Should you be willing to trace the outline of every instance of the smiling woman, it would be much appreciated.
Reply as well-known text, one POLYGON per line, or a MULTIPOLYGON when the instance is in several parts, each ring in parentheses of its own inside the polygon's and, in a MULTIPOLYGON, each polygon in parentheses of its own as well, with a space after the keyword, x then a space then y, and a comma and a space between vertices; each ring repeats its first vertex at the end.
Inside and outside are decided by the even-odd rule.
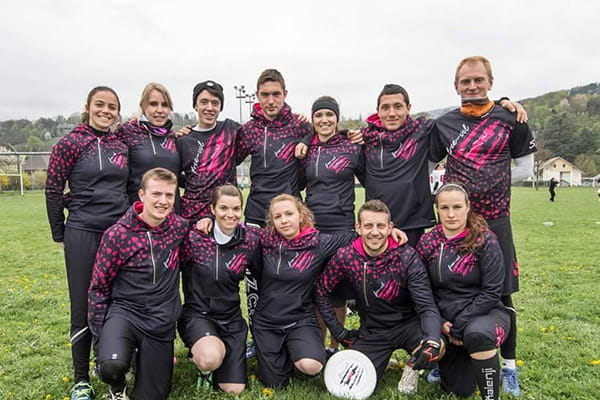
MULTIPOLYGON (((127 186, 127 191, 131 205, 139 199, 138 192, 143 174, 150 169, 159 167, 167 169, 178 176, 180 172, 180 160, 176 148, 174 132, 171 130, 172 126, 170 115, 173 110, 173 104, 168 90, 161 84, 152 82, 143 89, 139 103, 140 111, 140 118, 135 118, 120 126, 115 132, 117 136, 129 149, 130 173, 127 186)), ((175 209, 179 210, 179 197, 177 192, 175 202, 175 209)))
POLYGON ((116 222, 126 210, 128 206, 125 190, 129 173, 127 148, 109 129, 118 119, 120 103, 115 91, 107 87, 96 87, 89 92, 83 115, 83 122, 67 135, 61 138, 53 148, 49 163, 46 185, 46 204, 53 240, 64 244, 65 257, 71 306, 71 347, 74 369, 74 385, 71 398, 80 400, 93 399, 93 390, 89 383, 89 363, 92 338, 87 325, 88 293, 91 273, 99 243, 104 230, 116 222), (65 224, 64 208, 70 210, 65 224), (67 183, 70 190, 68 194, 63 194, 67 183))

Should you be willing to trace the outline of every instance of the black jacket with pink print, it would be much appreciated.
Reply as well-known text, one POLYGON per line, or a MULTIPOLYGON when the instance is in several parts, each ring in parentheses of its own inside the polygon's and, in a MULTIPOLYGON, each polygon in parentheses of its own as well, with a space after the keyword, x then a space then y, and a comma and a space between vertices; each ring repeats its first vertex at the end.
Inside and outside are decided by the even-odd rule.
POLYGON ((300 191, 304 185, 300 170, 300 161, 294 157, 295 145, 303 138, 311 133, 310 125, 302 122, 293 114, 290 106, 285 104, 276 119, 270 122, 264 115, 259 104, 255 104, 254 109, 251 115, 252 119, 244 124, 241 129, 239 139, 236 143, 236 159, 240 162, 251 154, 251 165, 250 170, 251 186, 245 210, 245 219, 264 223, 266 211, 272 198, 279 194, 284 193, 299 197, 300 191))
POLYGON ((160 167, 168 169, 178 177, 180 173, 180 159, 177 151, 175 134, 170 128, 172 124, 170 122, 164 127, 153 126, 148 122, 143 122, 137 119, 134 119, 119 126, 115 133, 119 140, 123 142, 129 149, 129 155, 130 173, 127 188, 128 197, 131 204, 139 200, 138 193, 144 173, 149 170, 155 168, 160 167))
POLYGON ((65 225, 78 229, 96 232, 102 232, 117 221, 125 212, 129 205, 126 193, 126 186, 129 173, 128 162, 128 149, 114 134, 97 131, 86 124, 80 124, 71 132, 59 140, 52 150, 48 167, 45 193, 47 212, 53 239, 58 242, 63 242, 65 223, 64 208, 69 210, 65 225), (70 191, 66 195, 64 192, 67 182, 70 191))
POLYGON ((362 333, 372 333, 388 330, 415 318, 420 318, 423 336, 422 340, 434 340, 439 342, 441 321, 439 312, 435 304, 426 270, 416 251, 408 245, 399 246, 392 238, 388 238, 388 247, 380 256, 372 257, 367 255, 361 238, 357 238, 352 244, 341 249, 332 257, 316 283, 316 301, 320 312, 330 331, 336 338, 343 339, 346 330, 337 321, 329 295, 341 281, 346 281, 352 285, 357 299, 362 333))
POLYGON ((259 298, 253 320, 253 326, 266 329, 276 329, 294 325, 300 321, 316 317, 313 300, 314 294, 314 282, 331 256, 341 247, 348 244, 357 235, 352 232, 334 235, 324 234, 313 228, 307 228, 298 234, 295 238, 288 240, 277 233, 266 230, 262 231, 261 243, 263 256, 262 270, 257 272, 259 283, 259 298))
POLYGON ((342 131, 337 133, 326 142, 320 142, 317 135, 311 140, 306 158, 301 162, 305 172, 306 180, 306 203, 315 216, 315 225, 321 232, 332 233, 354 230, 355 216, 354 212, 355 192, 355 176, 364 183, 364 160, 361 146, 351 143, 346 136, 347 132, 342 131))
POLYGON ((504 308, 501 301, 504 276, 504 265, 501 251, 496 236, 490 231, 485 232, 482 244, 473 253, 459 254, 458 247, 467 234, 466 230, 452 238, 446 238, 440 225, 422 236, 417 246, 417 250, 426 265, 435 299, 443 319, 452 323, 451 335, 461 340, 465 326, 474 317, 487 314, 494 308, 504 308))
POLYGON ((260 244, 260 229, 245 226, 240 224, 236 229, 232 238, 227 244, 219 245, 214 238, 213 234, 205 235, 194 229, 190 230, 181 248, 181 263, 183 290, 185 301, 183 308, 184 318, 196 315, 204 315, 221 322, 227 322, 242 318, 240 309, 239 282, 244 279, 247 268, 253 271, 260 270, 260 264, 262 260, 260 244))
POLYGON ((429 134, 433 126, 433 120, 427 120, 423 118, 413 119, 409 116, 401 127, 394 131, 387 131, 376 113, 367 118, 368 126, 361 130, 363 136, 366 167, 365 187, 366 191, 366 200, 378 199, 384 202, 390 209, 394 226, 400 229, 410 229, 430 227, 435 224, 435 218, 433 210, 433 199, 430 191, 429 182, 428 154, 429 150, 429 134))
POLYGON ((106 319, 113 315, 119 315, 125 317, 135 326, 149 336, 157 340, 167 341, 175 339, 175 323, 181 311, 181 303, 179 295, 179 246, 188 233, 188 221, 171 212, 160 225, 153 227, 149 225, 139 216, 143 210, 143 203, 137 201, 118 222, 105 231, 97 253, 88 294, 88 324, 93 336, 99 336, 106 319))

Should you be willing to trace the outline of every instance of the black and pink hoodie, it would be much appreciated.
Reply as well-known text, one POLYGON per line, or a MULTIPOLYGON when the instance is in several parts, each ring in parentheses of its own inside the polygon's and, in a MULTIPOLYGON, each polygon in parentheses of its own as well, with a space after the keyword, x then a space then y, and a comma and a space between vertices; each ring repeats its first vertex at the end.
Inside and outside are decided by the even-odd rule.
POLYGON ((210 204, 213 188, 228 183, 237 185, 235 149, 237 145, 239 124, 232 120, 227 119, 223 121, 218 121, 215 127, 209 131, 202 131, 192 130, 188 135, 181 137, 177 140, 177 149, 180 157, 184 179, 184 193, 181 199, 181 215, 194 223, 202 218, 211 216, 210 204))
POLYGON ((390 236, 388 240, 388 247, 380 256, 370 257, 364 249, 362 239, 358 238, 349 245, 339 250, 331 259, 316 283, 316 301, 320 312, 329 329, 336 338, 343 338, 344 327, 338 323, 329 295, 341 281, 346 281, 352 285, 357 298, 362 333, 373 333, 392 329, 405 322, 420 317, 423 336, 423 340, 434 340, 439 342, 441 331, 441 319, 433 297, 427 272, 416 251, 408 245, 399 246, 390 236))
POLYGON ((156 340, 169 341, 175 338, 175 323, 181 311, 181 303, 179 295, 179 246, 188 234, 188 221, 172 213, 159 225, 155 227, 148 225, 140 216, 143 210, 143 203, 137 201, 118 222, 105 231, 97 253, 88 294, 88 324, 93 336, 99 336, 106 319, 113 315, 119 315, 125 317, 137 328, 156 340))
POLYGON ((285 104, 276 119, 271 121, 265 117, 258 103, 256 103, 251 115, 252 119, 244 124, 241 129, 239 141, 236 149, 238 162, 242 161, 251 154, 251 165, 250 169, 251 185, 250 192, 245 210, 246 221, 264 223, 267 209, 272 198, 279 194, 284 193, 299 197, 301 188, 305 185, 300 172, 300 161, 294 157, 295 146, 300 140, 312 132, 310 125, 302 122, 293 114, 290 106, 285 104))
POLYGON ((66 225, 77 229, 96 232, 102 232, 117 221, 125 212, 129 205, 126 193, 126 187, 129 174, 128 161, 128 149, 114 134, 95 130, 86 124, 80 124, 72 132, 61 138, 53 148, 49 161, 45 191, 47 212, 53 239, 58 242, 63 242, 65 224, 64 209, 69 209, 66 225), (68 182, 69 193, 63 193, 68 182))
POLYGON ((481 215, 489 221, 510 214, 511 159, 525 156, 536 151, 535 140, 527 124, 516 123, 516 115, 499 106, 494 105, 490 111, 479 118, 466 116, 456 109, 437 119, 431 138, 431 159, 436 162, 447 156, 445 182, 460 182, 468 188, 473 211, 481 215))
POLYGON ((430 227, 435 224, 435 218, 433 210, 433 200, 429 186, 428 150, 429 146, 429 134, 434 122, 423 118, 413 119, 409 116, 401 127, 394 131, 387 131, 376 113, 367 118, 368 126, 361 130, 363 136, 366 167, 365 187, 366 191, 366 200, 378 199, 384 202, 390 209, 394 226, 403 229, 413 229, 430 227))
POLYGON ((344 234, 334 235, 324 234, 312 228, 306 228, 294 238, 287 240, 277 233, 265 230, 261 240, 263 255, 262 270, 257 275, 259 282, 259 298, 253 320, 253 327, 268 329, 277 329, 292 326, 299 322, 307 319, 316 318, 313 300, 314 284, 317 277, 330 257, 341 247, 348 244, 356 235, 350 232, 344 234))
POLYGON ((501 251, 496 236, 490 231, 485 232, 483 242, 475 253, 458 254, 458 247, 467 234, 467 230, 448 240, 444 234, 442 228, 440 224, 432 230, 422 236, 417 246, 417 250, 426 265, 435 299, 443 319, 452 323, 451 335, 461 340, 465 326, 474 317, 487 314, 494 308, 504 309, 501 299, 504 277, 504 265, 501 251))
POLYGON ((174 132, 170 129, 172 125, 170 120, 164 127, 159 127, 152 125, 148 122, 143 122, 136 119, 132 120, 119 126, 115 133, 118 139, 124 143, 129 149, 129 163, 130 173, 127 188, 127 193, 131 204, 139 200, 138 194, 143 174, 149 170, 158 167, 165 168, 173 172, 178 177, 180 173, 180 161, 176 146, 176 140, 174 132))
POLYGON ((260 244, 260 229, 239 225, 236 229, 232 238, 227 244, 219 245, 212 235, 205 235, 194 229, 190 231, 181 248, 181 264, 183 288, 185 301, 183 307, 183 318, 199 315, 205 315, 213 319, 224 323, 242 318, 240 307, 239 286, 240 281, 244 279, 247 267, 253 271, 259 270, 262 259, 260 244))
POLYGON ((364 183, 364 156, 360 145, 352 144, 346 135, 345 130, 337 133, 326 142, 320 142, 316 134, 310 143, 307 155, 301 162, 305 172, 306 180, 306 203, 315 216, 315 225, 318 230, 325 233, 333 233, 354 230, 355 217, 354 213, 355 191, 355 176, 364 183))

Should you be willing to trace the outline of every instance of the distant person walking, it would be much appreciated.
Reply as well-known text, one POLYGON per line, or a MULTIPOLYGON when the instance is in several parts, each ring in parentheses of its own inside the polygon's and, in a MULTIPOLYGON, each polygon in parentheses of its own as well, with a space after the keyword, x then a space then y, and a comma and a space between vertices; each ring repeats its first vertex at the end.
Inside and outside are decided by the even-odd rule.
POLYGON ((550 198, 549 200, 553 203, 556 195, 555 189, 558 185, 558 181, 553 177, 549 182, 549 188, 550 198))

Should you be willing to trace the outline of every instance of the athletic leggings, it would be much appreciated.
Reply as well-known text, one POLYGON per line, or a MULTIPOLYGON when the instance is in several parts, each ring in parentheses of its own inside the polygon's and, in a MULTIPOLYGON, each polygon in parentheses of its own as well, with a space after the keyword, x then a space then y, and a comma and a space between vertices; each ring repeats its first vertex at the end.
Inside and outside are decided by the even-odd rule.
POLYGON ((89 367, 92 338, 87 322, 88 300, 88 290, 95 258, 102 236, 102 232, 92 232, 71 228, 66 226, 64 236, 64 249, 70 301, 70 336, 71 348, 74 371, 74 383, 84 380, 89 381, 89 367))

